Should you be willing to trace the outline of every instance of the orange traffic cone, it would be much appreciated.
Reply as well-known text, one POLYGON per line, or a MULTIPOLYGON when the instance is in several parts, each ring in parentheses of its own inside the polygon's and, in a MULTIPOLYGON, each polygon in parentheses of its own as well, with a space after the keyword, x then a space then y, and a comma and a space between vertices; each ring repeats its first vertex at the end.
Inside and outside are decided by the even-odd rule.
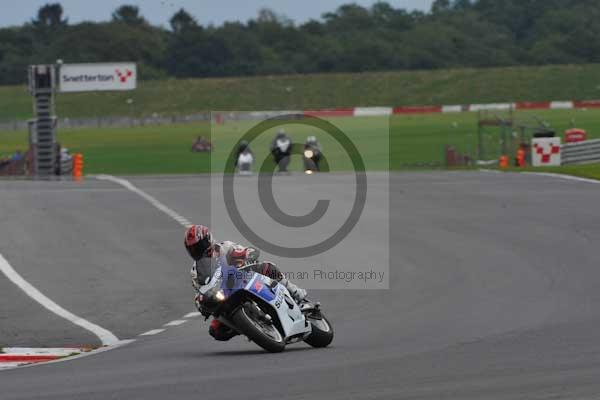
POLYGON ((76 153, 73 158, 73 176, 74 180, 78 181, 82 180, 83 174, 83 155, 80 153, 76 153))

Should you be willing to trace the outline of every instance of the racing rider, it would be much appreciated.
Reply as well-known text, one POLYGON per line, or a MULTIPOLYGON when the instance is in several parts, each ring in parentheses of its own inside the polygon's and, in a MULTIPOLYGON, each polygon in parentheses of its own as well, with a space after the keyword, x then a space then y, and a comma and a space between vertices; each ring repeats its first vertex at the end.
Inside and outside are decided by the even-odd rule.
MULTIPOLYGON (((265 261, 259 262, 260 251, 252 247, 245 247, 230 241, 215 242, 209 229, 202 225, 192 225, 185 231, 185 246, 188 253, 194 261, 190 272, 193 285, 196 291, 195 303, 197 308, 202 312, 198 290, 211 275, 219 259, 224 260, 230 265, 234 265, 238 267, 248 266, 253 271, 269 277, 284 285, 297 303, 301 305, 308 302, 306 291, 286 279, 277 266, 273 263, 265 261)), ((219 341, 227 341, 238 334, 232 329, 215 319, 210 323, 209 334, 219 341)))

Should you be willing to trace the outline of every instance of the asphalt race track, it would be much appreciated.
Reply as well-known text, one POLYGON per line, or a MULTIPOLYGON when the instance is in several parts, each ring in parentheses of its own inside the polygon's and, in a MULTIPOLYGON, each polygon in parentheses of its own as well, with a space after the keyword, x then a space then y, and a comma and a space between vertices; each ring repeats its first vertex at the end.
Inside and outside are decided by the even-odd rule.
MULTIPOLYGON (((0 252, 24 278, 61 306, 113 332, 119 339, 138 339, 129 345, 81 359, 0 372, 0 400, 161 399, 371 399, 600 399, 600 185, 533 175, 449 172, 396 174, 391 176, 391 289, 374 291, 342 290, 312 292, 322 303, 337 332, 332 348, 319 350, 303 345, 290 346, 285 353, 270 355, 239 337, 225 344, 215 342, 206 334, 207 324, 198 318, 154 336, 138 337, 140 333, 159 327, 194 310, 188 277, 189 261, 182 247, 182 226, 133 193, 113 183, 88 179, 84 183, 0 181, 0 252)), ((35 346, 99 345, 96 336, 46 311, 0 274, 0 346, 35 346)), ((148 177, 129 180, 191 221, 208 221, 210 211, 206 207, 205 177, 148 177)), ((354 245, 368 252, 378 239, 367 235, 354 245)))

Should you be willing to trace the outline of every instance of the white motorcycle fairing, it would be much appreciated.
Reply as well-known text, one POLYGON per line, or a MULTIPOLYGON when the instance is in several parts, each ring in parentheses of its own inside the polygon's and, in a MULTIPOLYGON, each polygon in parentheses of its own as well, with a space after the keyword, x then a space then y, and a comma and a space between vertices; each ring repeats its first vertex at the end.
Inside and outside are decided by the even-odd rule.
POLYGON ((288 290, 282 285, 266 276, 256 273, 246 286, 245 290, 255 295, 271 306, 276 312, 284 332, 282 332, 285 337, 286 341, 292 338, 300 336, 305 336, 311 333, 312 329, 311 324, 308 322, 298 306, 291 296, 288 290))

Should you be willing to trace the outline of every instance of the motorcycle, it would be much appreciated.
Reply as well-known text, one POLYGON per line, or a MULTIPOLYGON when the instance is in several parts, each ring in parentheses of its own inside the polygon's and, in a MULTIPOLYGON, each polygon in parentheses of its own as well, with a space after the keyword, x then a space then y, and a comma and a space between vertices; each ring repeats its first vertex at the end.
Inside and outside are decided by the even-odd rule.
POLYGON ((288 165, 289 165, 292 148, 292 143, 290 139, 286 137, 281 137, 276 139, 273 146, 271 151, 274 158, 275 163, 279 168, 279 173, 286 173, 288 165))
POLYGON ((307 304, 301 307, 294 301, 286 287, 275 280, 247 269, 254 265, 250 265, 240 268, 233 266, 218 266, 213 275, 207 278, 205 284, 199 288, 201 310, 206 319, 212 316, 238 333, 245 336, 268 352, 282 352, 288 344, 303 341, 314 347, 320 348, 328 346, 332 342, 334 334, 332 327, 321 311, 320 304, 307 304))
POLYGON ((251 152, 243 152, 239 154, 237 163, 238 167, 238 171, 240 175, 252 175, 252 169, 254 161, 254 158, 251 152))
POLYGON ((318 148, 311 146, 305 146, 303 157, 305 173, 309 175, 320 171, 319 163, 321 158, 321 154, 318 148))

